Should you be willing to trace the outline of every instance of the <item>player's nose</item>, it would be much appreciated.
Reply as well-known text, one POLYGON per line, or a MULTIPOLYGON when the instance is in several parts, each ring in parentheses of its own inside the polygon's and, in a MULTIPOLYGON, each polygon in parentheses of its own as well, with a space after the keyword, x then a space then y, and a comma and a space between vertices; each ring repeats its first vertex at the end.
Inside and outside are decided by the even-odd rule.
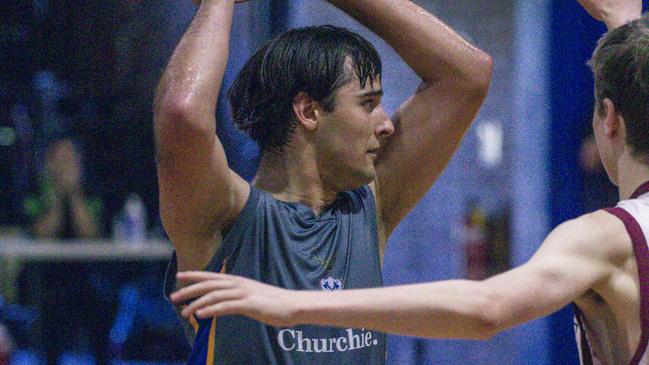
POLYGON ((389 116, 385 112, 381 106, 381 111, 380 116, 377 123, 376 131, 377 137, 385 138, 390 136, 394 133, 395 129, 394 123, 389 116))

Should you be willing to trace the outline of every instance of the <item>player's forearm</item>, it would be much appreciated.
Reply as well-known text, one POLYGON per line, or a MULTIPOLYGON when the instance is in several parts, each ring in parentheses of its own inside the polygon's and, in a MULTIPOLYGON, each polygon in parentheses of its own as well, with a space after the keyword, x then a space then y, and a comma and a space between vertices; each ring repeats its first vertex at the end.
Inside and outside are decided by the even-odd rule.
POLYGON ((295 301, 297 306, 295 323, 311 323, 321 325, 362 328, 413 336, 435 338, 456 338, 485 339, 494 335, 500 328, 492 312, 494 300, 477 282, 459 280, 441 282, 364 290, 351 290, 332 293, 324 292, 307 292, 299 293, 299 300, 295 301))
POLYGON ((328 0, 334 5, 343 10, 387 41, 410 67, 425 81, 430 83, 444 79, 455 79, 457 87, 486 89, 490 83, 492 63, 491 59, 487 54, 468 43, 439 19, 410 1, 404 0, 328 0))
POLYGON ((156 124, 162 123, 169 115, 176 120, 190 120, 195 123, 206 124, 195 126, 210 131, 215 130, 214 117, 216 103, 226 66, 228 53, 234 0, 204 0, 192 22, 176 47, 160 81, 155 102, 156 124))

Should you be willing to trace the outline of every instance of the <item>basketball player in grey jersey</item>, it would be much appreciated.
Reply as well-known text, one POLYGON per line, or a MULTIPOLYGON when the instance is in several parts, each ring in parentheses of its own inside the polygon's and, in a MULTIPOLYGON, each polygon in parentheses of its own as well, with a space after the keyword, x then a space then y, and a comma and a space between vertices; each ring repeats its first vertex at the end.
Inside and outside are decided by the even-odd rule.
POLYGON ((579 0, 590 14, 607 25, 609 32, 600 41, 590 63, 594 72, 596 101, 593 126, 599 152, 609 177, 619 188, 620 203, 614 208, 601 210, 564 223, 551 232, 535 255, 524 265, 483 281, 456 280, 379 289, 354 290, 330 293, 288 291, 235 276, 196 272, 179 273, 179 279, 193 284, 173 294, 172 300, 196 299, 183 313, 209 317, 238 313, 280 326, 308 323, 338 326, 350 326, 424 337, 485 339, 513 326, 553 312, 572 302, 576 304, 576 326, 582 364, 630 365, 649 365, 649 317, 649 130, 649 14, 641 18, 641 0, 579 0))
MULTIPOLYGON (((259 144, 262 152, 260 166, 252 186, 229 169, 222 145, 215 134, 215 109, 227 59, 234 0, 203 0, 193 21, 178 44, 161 79, 154 108, 161 212, 163 224, 176 250, 170 272, 192 270, 229 271, 282 286, 300 289, 380 286, 380 256, 388 236, 425 193, 449 161, 483 101, 491 80, 492 62, 488 55, 472 46, 435 17, 408 0, 332 0, 328 1, 382 37, 422 80, 420 86, 391 119, 382 108, 381 64, 374 48, 358 35, 333 27, 312 27, 287 32, 268 43, 249 61, 229 91, 235 123, 259 144), (361 231, 366 239, 354 234, 345 240, 337 233, 361 231), (362 264, 372 269, 369 278, 360 273, 362 264), (317 247, 316 237, 326 237, 325 247, 317 247), (344 250, 344 255, 327 255, 338 249, 344 250), (286 263, 291 263, 290 270, 281 271, 286 263), (270 226, 273 235, 264 235, 270 226)), ((219 357, 223 351, 232 351, 225 363, 286 363, 290 361, 312 363, 352 363, 356 360, 326 359, 327 353, 341 351, 351 354, 383 342, 368 339, 369 333, 319 335, 307 340, 305 331, 264 328, 250 320, 239 327, 229 317, 220 324, 190 318, 206 355, 193 353, 192 363, 204 363, 219 357), (223 341, 243 341, 236 328, 255 334, 237 349, 221 346, 223 341), (262 360, 244 357, 264 353, 262 360), (285 357, 287 351, 301 352, 293 357, 285 357), (299 346, 312 340, 312 346, 299 346)), ((384 363, 385 353, 372 354, 372 363, 384 363)))

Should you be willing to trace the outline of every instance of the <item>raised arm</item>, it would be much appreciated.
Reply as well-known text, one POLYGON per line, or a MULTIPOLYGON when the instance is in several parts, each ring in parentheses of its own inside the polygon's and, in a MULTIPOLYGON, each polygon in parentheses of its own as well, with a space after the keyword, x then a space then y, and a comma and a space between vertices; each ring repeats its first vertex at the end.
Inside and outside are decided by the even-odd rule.
POLYGON ((184 311, 184 315, 197 314, 200 318, 238 313, 278 326, 289 326, 306 323, 331 326, 363 328, 421 337, 486 339, 501 331, 530 320, 552 313, 592 290, 608 300, 604 287, 609 280, 619 281, 626 272, 623 268, 633 256, 631 244, 623 224, 607 212, 598 212, 561 225, 550 234, 537 254, 527 263, 518 268, 482 281, 454 280, 384 288, 327 292, 318 291, 302 292, 276 288, 247 279, 229 275, 204 273, 180 273, 179 279, 193 284, 172 295, 174 301, 181 302, 196 298, 184 311))
POLYGON ((491 80, 492 60, 487 54, 469 44, 444 23, 412 2, 405 0, 329 0, 335 5, 349 14, 387 41, 422 80, 421 85, 409 99, 404 103, 393 117, 395 132, 387 141, 377 160, 377 192, 382 218, 388 234, 398 223, 424 195, 446 166, 478 111, 487 92, 491 80), (403 185, 404 181, 408 182, 406 189, 403 185))
POLYGON ((201 4, 195 17, 176 48, 159 84, 154 107, 154 125, 156 138, 160 202, 160 208, 163 224, 178 254, 179 269, 202 269, 214 252, 221 230, 228 227, 243 207, 249 191, 248 185, 228 167, 227 160, 222 146, 215 134, 216 123, 215 116, 216 103, 226 66, 234 0, 205 0, 201 4))

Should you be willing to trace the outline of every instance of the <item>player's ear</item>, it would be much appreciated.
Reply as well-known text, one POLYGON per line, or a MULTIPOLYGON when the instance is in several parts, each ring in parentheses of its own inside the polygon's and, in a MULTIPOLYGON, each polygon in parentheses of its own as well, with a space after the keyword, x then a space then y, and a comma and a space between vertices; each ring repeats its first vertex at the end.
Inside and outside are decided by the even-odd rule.
POLYGON ((317 101, 313 100, 309 95, 304 92, 299 92, 295 97, 292 105, 294 114, 299 124, 303 126, 306 130, 311 131, 315 130, 317 126, 317 121, 319 112, 318 109, 318 105, 317 101))
POLYGON ((624 124, 623 117, 619 113, 611 99, 605 98, 602 102, 604 109, 604 131, 606 136, 610 138, 616 137, 621 131, 623 122, 624 124))

